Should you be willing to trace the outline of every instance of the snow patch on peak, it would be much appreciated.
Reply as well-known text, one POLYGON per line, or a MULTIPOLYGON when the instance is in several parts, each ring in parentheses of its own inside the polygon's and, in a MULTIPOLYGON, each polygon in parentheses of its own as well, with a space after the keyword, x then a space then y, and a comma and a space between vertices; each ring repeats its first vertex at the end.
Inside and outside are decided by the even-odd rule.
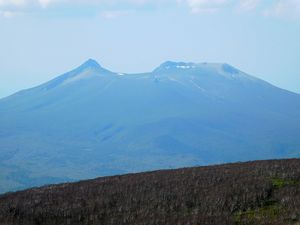
POLYGON ((192 66, 188 65, 187 65, 177 65, 176 68, 183 69, 189 69, 197 67, 193 65, 192 66))
POLYGON ((159 67, 154 70, 155 71, 157 72, 158 71, 172 70, 181 69, 179 70, 184 69, 191 69, 196 68, 196 64, 192 63, 178 62, 166 61, 166 62, 161 64, 159 67))

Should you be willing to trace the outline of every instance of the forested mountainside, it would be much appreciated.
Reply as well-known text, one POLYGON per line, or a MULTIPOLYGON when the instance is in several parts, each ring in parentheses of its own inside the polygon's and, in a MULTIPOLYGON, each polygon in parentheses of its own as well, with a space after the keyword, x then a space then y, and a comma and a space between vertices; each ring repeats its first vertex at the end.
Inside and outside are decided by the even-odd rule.
POLYGON ((0 196, 0 225, 112 225, 197 225, 227 225, 240 224, 245 225, 249 224, 262 225, 300 225, 300 159, 259 161, 211 166, 159 171, 101 178, 79 182, 48 186, 12 193, 8 193, 0 196))

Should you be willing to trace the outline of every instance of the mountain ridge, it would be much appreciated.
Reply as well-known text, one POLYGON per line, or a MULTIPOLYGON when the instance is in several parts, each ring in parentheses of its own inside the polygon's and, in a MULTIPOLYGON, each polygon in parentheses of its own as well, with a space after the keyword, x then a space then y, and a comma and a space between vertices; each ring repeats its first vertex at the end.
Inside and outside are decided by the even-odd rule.
POLYGON ((170 63, 177 69, 165 69, 169 72, 155 72, 121 75, 101 67, 97 62, 90 60, 78 67, 48 82, 0 100, 0 148, 2 152, 0 159, 0 169, 3 173, 0 177, 0 192, 25 188, 33 185, 90 178, 100 176, 159 169, 227 162, 274 158, 300 157, 300 95, 285 91, 263 81, 256 79, 226 64, 197 64, 198 68, 186 68, 195 64, 170 63))
MULTIPOLYGON (((179 62, 169 60, 162 63, 151 72, 133 73, 113 72, 101 66, 95 59, 90 58, 83 62, 80 66, 46 82, 31 88, 24 89, 6 97, 0 98, 0 101, 15 95, 43 86, 49 85, 51 90, 51 87, 55 87, 56 83, 69 78, 72 78, 72 76, 77 76, 83 71, 91 69, 90 75, 95 74, 122 76, 147 75, 153 73, 158 74, 166 70, 177 68, 177 72, 183 72, 180 70, 200 69, 203 67, 214 68, 219 67, 223 72, 231 74, 233 78, 233 75, 241 74, 249 79, 256 81, 262 82, 266 84, 274 87, 279 88, 268 82, 256 77, 246 74, 227 63, 209 63, 205 62, 201 63, 188 62, 178 61, 179 62), (48 84, 50 83, 55 83, 52 85, 48 84)), ((292 93, 296 95, 300 95, 299 93, 297 93, 281 88, 279 89, 292 93)))

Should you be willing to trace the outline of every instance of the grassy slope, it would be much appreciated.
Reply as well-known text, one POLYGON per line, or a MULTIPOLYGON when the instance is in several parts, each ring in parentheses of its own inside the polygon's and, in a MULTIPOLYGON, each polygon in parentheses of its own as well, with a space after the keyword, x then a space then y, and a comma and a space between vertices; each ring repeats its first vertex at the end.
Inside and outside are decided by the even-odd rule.
POLYGON ((108 177, 74 183, 50 186, 14 193, 10 193, 0 196, 0 225, 16 224, 20 225, 89 224, 102 225, 118 224, 161 225, 190 224, 208 225, 257 224, 284 225, 300 223, 300 159, 260 161, 253 162, 163 171, 108 177))

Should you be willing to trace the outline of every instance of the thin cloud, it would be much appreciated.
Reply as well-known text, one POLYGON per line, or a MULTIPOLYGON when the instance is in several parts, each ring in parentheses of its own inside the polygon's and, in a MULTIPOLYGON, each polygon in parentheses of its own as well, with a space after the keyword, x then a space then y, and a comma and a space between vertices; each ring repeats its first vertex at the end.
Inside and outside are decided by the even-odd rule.
POLYGON ((270 8, 264 11, 264 15, 267 16, 283 17, 286 18, 300 19, 300 0, 279 0, 270 8))
POLYGON ((44 8, 46 8, 49 4, 53 2, 53 0, 38 0, 39 4, 44 8))
POLYGON ((113 19, 124 16, 128 15, 132 12, 131 11, 119 10, 113 10, 109 11, 103 11, 100 15, 106 19, 113 19))
POLYGON ((8 6, 13 5, 11 6, 16 6, 16 7, 25 5, 28 1, 26 0, 0 0, 0 7, 3 6, 8 6))
POLYGON ((169 4, 177 4, 175 0, 0 0, 0 10, 1 12, 0 17, 8 17, 16 12, 23 12, 30 15, 30 12, 42 12, 40 13, 47 12, 47 10, 51 10, 51 12, 55 12, 55 10, 61 11, 61 9, 67 9, 72 10, 72 8, 78 9, 80 6, 84 11, 85 9, 89 10, 93 7, 93 11, 98 11, 98 14, 107 19, 111 19, 127 15, 132 11, 136 11, 145 8, 155 9, 162 8, 169 4))
POLYGON ((255 10, 257 7, 261 2, 261 0, 179 0, 180 3, 184 2, 187 6, 188 5, 192 13, 215 13, 227 8, 232 11, 235 7, 236 8, 241 12, 255 10))
POLYGON ((190 7, 192 13, 211 13, 216 12, 220 9, 224 7, 229 1, 227 0, 185 0, 186 4, 190 7))
POLYGON ((8 19, 21 15, 23 13, 17 12, 7 10, 5 11, 0 11, 0 16, 1 16, 8 19))
POLYGON ((74 8, 79 6, 83 8, 94 8, 104 18, 111 19, 122 16, 129 15, 128 11, 137 11, 143 9, 149 8, 154 10, 157 9, 179 5, 179 7, 183 10, 188 8, 191 13, 216 13, 223 10, 232 11, 237 10, 242 13, 245 12, 254 11, 267 16, 300 18, 300 0, 274 0, 270 2, 262 4, 263 0, 0 0, 0 16, 8 18, 17 15, 21 13, 28 14, 33 11, 36 12, 45 12, 50 7, 52 11, 69 8, 71 11, 74 6, 74 8))
POLYGON ((261 0, 241 0, 238 5, 238 10, 242 12, 247 11, 251 11, 256 9, 261 2, 261 0))

